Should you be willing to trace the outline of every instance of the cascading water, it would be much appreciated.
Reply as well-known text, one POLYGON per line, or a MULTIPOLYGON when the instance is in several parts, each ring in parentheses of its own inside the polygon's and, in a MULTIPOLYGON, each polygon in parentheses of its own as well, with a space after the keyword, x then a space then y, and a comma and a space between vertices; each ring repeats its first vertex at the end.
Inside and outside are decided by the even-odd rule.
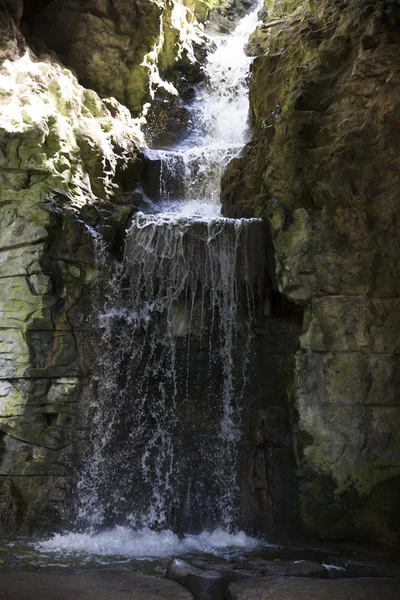
POLYGON ((221 175, 231 159, 239 153, 249 138, 248 117, 249 108, 248 93, 248 79, 252 59, 247 56, 244 49, 250 34, 256 27, 258 20, 257 14, 264 2, 258 2, 252 12, 241 20, 235 30, 229 35, 212 36, 211 41, 215 49, 208 54, 204 68, 205 82, 197 91, 195 100, 187 107, 191 115, 191 134, 179 145, 169 150, 146 150, 148 160, 160 162, 160 188, 158 210, 165 212, 178 212, 183 215, 192 216, 196 215, 215 216, 220 214, 219 192, 221 175), (180 185, 175 185, 178 178, 180 185))
POLYGON ((251 267, 248 254, 261 242, 262 225, 257 220, 203 219, 179 219, 170 215, 144 215, 139 212, 128 234, 124 259, 111 285, 105 312, 101 316, 104 348, 109 348, 101 362, 98 378, 96 410, 94 420, 94 452, 87 464, 80 484, 81 500, 81 518, 90 525, 129 524, 136 528, 160 529, 170 527, 175 530, 196 531, 221 525, 228 530, 234 529, 237 517, 237 493, 236 472, 241 401, 250 333, 250 321, 258 275, 251 267), (239 328, 239 311, 245 315, 239 328))
POLYGON ((79 523, 93 533, 74 534, 45 543, 45 547, 81 548, 84 538, 87 551, 101 539, 92 531, 106 527, 117 527, 120 536, 130 530, 143 541, 143 532, 172 530, 179 533, 193 533, 220 528, 220 536, 228 545, 249 543, 238 531, 240 525, 238 467, 242 402, 247 380, 246 370, 251 344, 251 323, 257 297, 263 287, 263 224, 257 219, 225 219, 220 217, 219 188, 222 171, 231 158, 239 153, 247 138, 247 79, 251 60, 244 54, 244 46, 257 21, 258 2, 255 10, 241 21, 233 34, 214 38, 215 50, 209 54, 205 68, 207 81, 198 91, 191 108, 193 126, 187 139, 179 146, 170 150, 146 150, 148 160, 159 161, 159 190, 153 200, 153 214, 137 213, 127 235, 124 257, 109 285, 104 309, 99 317, 104 351, 95 379, 96 402, 93 407, 92 448, 84 467, 78 487, 79 523))

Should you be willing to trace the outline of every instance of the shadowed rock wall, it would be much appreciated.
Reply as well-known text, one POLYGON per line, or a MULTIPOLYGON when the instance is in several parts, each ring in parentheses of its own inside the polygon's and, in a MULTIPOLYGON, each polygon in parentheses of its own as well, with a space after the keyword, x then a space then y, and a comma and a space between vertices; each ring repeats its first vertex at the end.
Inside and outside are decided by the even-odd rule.
POLYGON ((249 53, 256 55, 250 89, 252 119, 255 127, 254 137, 241 156, 230 163, 223 181, 224 213, 231 216, 264 216, 270 221, 276 261, 277 288, 285 297, 305 310, 293 388, 292 420, 297 461, 301 519, 304 529, 328 539, 362 537, 395 544, 399 542, 400 441, 399 350, 399 264, 400 240, 396 226, 400 217, 398 157, 399 153, 400 47, 400 7, 394 2, 330 1, 318 2, 267 2, 267 16, 249 42, 249 53))
MULTIPOLYGON (((95 89, 102 97, 113 96, 136 114, 141 113, 144 102, 151 101, 154 91, 160 84, 160 76, 181 61, 190 65, 193 50, 192 44, 201 44, 202 30, 196 20, 194 12, 197 3, 193 0, 171 1, 146 0, 105 2, 101 0, 53 0, 44 6, 26 11, 22 18, 23 29, 30 43, 39 50, 54 50, 65 65, 73 69, 77 74, 82 85, 95 89)), ((168 85, 163 93, 167 94, 171 91, 168 85)))

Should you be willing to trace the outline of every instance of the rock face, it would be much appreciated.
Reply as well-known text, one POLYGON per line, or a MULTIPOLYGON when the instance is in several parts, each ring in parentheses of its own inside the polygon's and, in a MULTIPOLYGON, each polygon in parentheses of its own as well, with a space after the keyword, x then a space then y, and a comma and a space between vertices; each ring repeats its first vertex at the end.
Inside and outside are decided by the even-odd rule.
POLYGON ((400 415, 397 389, 399 370, 399 237, 395 228, 400 216, 398 199, 399 173, 397 168, 399 115, 396 107, 399 101, 400 11, 396 3, 346 1, 288 2, 267 1, 267 16, 250 41, 248 51, 255 56, 250 91, 254 138, 240 157, 227 168, 223 183, 224 213, 231 216, 264 216, 269 220, 276 261, 276 291, 304 312, 300 349, 296 354, 295 380, 292 390, 292 426, 297 465, 300 517, 304 529, 330 539, 358 536, 391 543, 399 543, 400 415))
MULTIPOLYGON (((248 399, 240 457, 243 528, 271 539, 314 535, 327 539, 362 538, 398 546, 400 505, 399 320, 398 151, 400 61, 400 10, 396 2, 329 0, 307 2, 267 0, 264 21, 249 41, 249 53, 255 55, 250 92, 254 139, 225 172, 222 194, 226 216, 262 216, 268 221, 271 256, 264 314, 254 325, 256 343, 251 367, 256 375, 246 391, 248 399)), ((142 168, 137 117, 147 102, 155 120, 176 127, 170 139, 178 139, 192 85, 201 77, 196 57, 205 39, 200 21, 212 15, 220 29, 230 29, 233 15, 248 9, 251 0, 145 0, 104 2, 100 0, 0 0, 0 533, 52 529, 69 515, 72 474, 87 436, 86 420, 91 391, 88 384, 98 342, 90 317, 92 304, 101 297, 94 224, 116 256, 120 251, 127 222, 143 200, 134 190, 142 168)), ((107 271, 114 263, 110 253, 100 266, 107 271)), ((157 133, 163 145, 165 126, 157 133)))
POLYGON ((207 19, 206 23, 211 29, 215 29, 224 32, 229 32, 236 25, 238 17, 243 16, 256 4, 257 0, 200 0, 197 4, 197 13, 200 18, 207 19))
POLYGON ((196 0, 176 0, 172 1, 146 0, 104 2, 100 0, 55 0, 47 3, 39 3, 38 7, 25 12, 23 20, 29 42, 39 50, 54 50, 66 66, 74 69, 83 85, 94 89, 103 97, 113 96, 137 115, 142 112, 144 102, 150 101, 159 87, 165 95, 177 93, 171 82, 163 82, 162 76, 179 62, 188 65, 194 61, 193 46, 202 42, 202 31, 195 17, 196 0))
POLYGON ((99 269, 107 271, 114 264, 111 254, 98 259, 100 248, 94 226, 116 256, 120 252, 128 220, 143 200, 135 190, 142 166, 138 148, 142 143, 139 125, 130 115, 142 111, 144 101, 154 98, 173 107, 177 90, 185 92, 196 74, 194 50, 202 41, 202 31, 194 12, 204 19, 212 4, 192 0, 115 2, 61 0, 34 2, 27 0, 0 0, 1 45, 0 148, 0 433, 0 534, 52 531, 71 516, 71 496, 77 464, 88 441, 88 409, 91 399, 90 379, 99 341, 90 318, 101 297, 99 269))
POLYGON ((91 346, 89 293, 96 280, 94 241, 79 215, 79 210, 95 201, 100 205, 122 197, 125 183, 133 180, 137 171, 138 126, 131 118, 129 111, 113 99, 102 102, 97 94, 80 86, 73 74, 48 55, 38 58, 28 49, 3 1, 0 5, 2 41, 0 132, 0 320, 0 497, 2 533, 13 534, 18 529, 47 529, 68 512, 70 485, 75 452, 82 432, 77 426, 78 404, 94 353, 91 346))

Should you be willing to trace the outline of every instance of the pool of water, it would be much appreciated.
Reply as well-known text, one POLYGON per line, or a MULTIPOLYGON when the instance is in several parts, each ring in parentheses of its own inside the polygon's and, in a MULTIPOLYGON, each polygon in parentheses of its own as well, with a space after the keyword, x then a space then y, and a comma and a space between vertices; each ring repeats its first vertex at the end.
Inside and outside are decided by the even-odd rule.
POLYGON ((223 563, 238 568, 246 564, 264 560, 309 561, 330 566, 332 557, 345 557, 363 561, 394 562, 400 565, 400 557, 390 552, 378 549, 338 544, 333 546, 297 545, 275 545, 240 534, 231 535, 220 532, 204 533, 197 536, 186 536, 179 538, 170 532, 148 534, 124 531, 123 527, 118 531, 114 530, 97 534, 56 534, 49 540, 35 540, 27 538, 12 540, 0 540, 0 567, 15 569, 83 569, 88 570, 113 569, 163 577, 172 558, 180 558, 196 566, 206 568, 216 563, 223 563))

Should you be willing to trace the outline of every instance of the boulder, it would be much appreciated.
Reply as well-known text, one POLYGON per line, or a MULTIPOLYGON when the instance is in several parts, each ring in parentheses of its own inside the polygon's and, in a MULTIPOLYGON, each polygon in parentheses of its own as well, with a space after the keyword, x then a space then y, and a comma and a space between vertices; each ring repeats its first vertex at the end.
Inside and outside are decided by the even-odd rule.
POLYGON ((258 571, 258 574, 276 576, 295 577, 318 578, 327 578, 328 574, 327 569, 321 564, 306 560, 288 560, 290 561, 277 560, 271 561, 260 559, 257 561, 250 561, 249 566, 252 571, 258 571))
POLYGON ((329 557, 325 563, 344 569, 346 572, 348 577, 354 578, 359 577, 395 577, 400 578, 400 566, 392 563, 374 562, 366 560, 357 560, 339 557, 329 557))
POLYGON ((261 558, 251 558, 240 562, 218 563, 210 563, 209 568, 222 574, 228 583, 244 579, 266 576, 304 577, 313 578, 327 578, 330 572, 321 564, 306 560, 265 560, 261 558))
POLYGON ((224 593, 226 586, 222 574, 216 571, 199 569, 181 560, 174 559, 169 566, 166 576, 169 579, 178 582, 191 592, 196 600, 220 600, 224 597, 224 593))
POLYGON ((58 597, 67 600, 111 600, 153 600, 193 600, 193 596, 177 583, 159 578, 114 571, 80 572, 61 572, 51 570, 35 572, 29 572, 1 570, 2 589, 7 600, 53 600, 58 597))

